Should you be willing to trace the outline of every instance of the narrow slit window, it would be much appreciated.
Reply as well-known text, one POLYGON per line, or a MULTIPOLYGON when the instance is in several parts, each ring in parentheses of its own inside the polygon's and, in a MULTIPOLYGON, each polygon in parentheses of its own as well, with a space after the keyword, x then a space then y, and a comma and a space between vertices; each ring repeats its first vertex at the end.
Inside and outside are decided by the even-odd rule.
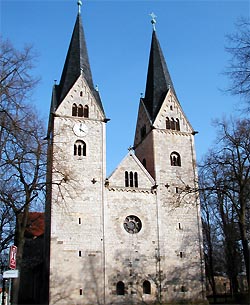
POLYGON ((171 129, 174 130, 175 130, 175 122, 174 118, 171 118, 171 129))
POLYGON ((83 115, 86 119, 87 118, 89 117, 89 109, 88 105, 86 105, 84 106, 83 115))
POLYGON ((79 224, 81 224, 81 218, 79 218, 78 221, 79 224))
POLYGON ((147 280, 146 279, 143 283, 143 294, 151 294, 151 285, 149 281, 147 280))
POLYGON ((138 187, 138 174, 136 171, 134 174, 134 186, 137 187, 138 187))
POLYGON ((129 175, 129 183, 130 187, 133 187, 134 185, 133 176, 133 172, 130 172, 129 175))
POLYGON ((81 288, 79 291, 80 296, 81 295, 83 294, 83 290, 81 288))
POLYGON ((72 106, 72 116, 77 116, 77 105, 74 103, 72 106))
POLYGON ((85 156, 86 156, 86 145, 83 141, 82 150, 82 155, 85 156))
POLYGON ((129 172, 125 171, 125 187, 128 187, 129 185, 129 180, 128 173, 129 172))
POLYGON ((77 155, 77 146, 78 145, 74 144, 74 155, 77 155))
POLYGON ((83 106, 80 104, 78 107, 78 117, 83 117, 83 106))
POLYGON ((82 146, 80 143, 78 146, 78 156, 81 156, 82 154, 82 146))
POLYGON ((78 254, 80 258, 82 255, 81 251, 80 250, 78 254))
POLYGON ((119 295, 124 295, 125 293, 125 286, 123 282, 121 281, 119 281, 116 285, 116 294, 119 295))
POLYGON ((179 131, 180 131, 180 122, 178 118, 176 120, 176 130, 179 131))
POLYGON ((166 117, 166 129, 171 129, 170 124, 170 122, 169 117, 166 117))
POLYGON ((144 158, 142 162, 143 166, 146 168, 147 163, 146 165, 146 159, 144 158))

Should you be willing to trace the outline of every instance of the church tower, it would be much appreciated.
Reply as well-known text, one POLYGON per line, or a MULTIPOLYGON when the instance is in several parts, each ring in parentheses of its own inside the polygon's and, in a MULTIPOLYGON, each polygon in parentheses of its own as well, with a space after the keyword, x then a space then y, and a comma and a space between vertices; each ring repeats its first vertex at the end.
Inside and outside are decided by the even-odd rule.
POLYGON ((194 140, 194 135, 196 134, 186 116, 177 97, 163 54, 155 29, 155 17, 152 13, 152 20, 153 28, 146 85, 145 95, 140 101, 134 143, 135 154, 154 179, 155 183, 156 201, 158 212, 158 233, 160 268, 162 275, 162 300, 169 302, 176 300, 202 300, 203 282, 202 237, 201 228, 199 195, 197 191, 198 184, 194 140))
POLYGON ((49 304, 71 305, 152 304, 167 304, 195 302, 205 303, 203 281, 202 241, 199 200, 197 192, 197 179, 193 129, 184 113, 175 91, 155 30, 155 16, 152 15, 153 28, 145 95, 140 101, 134 141, 134 145, 109 177, 106 177, 106 117, 98 91, 94 88, 81 17, 79 0, 79 8, 60 82, 53 89, 48 134, 48 159, 46 216, 47 222, 47 239, 50 246, 47 248, 49 288, 49 304))
POLYGON ((48 173, 47 206, 47 216, 50 227, 50 235, 49 294, 49 304, 81 304, 83 291, 98 291, 98 294, 102 295, 103 286, 102 275, 93 280, 93 266, 100 275, 103 269, 103 216, 103 191, 106 174, 106 118, 98 91, 94 88, 81 17, 79 1, 79 9, 59 85, 55 85, 53 89, 48 135, 49 141, 48 173))

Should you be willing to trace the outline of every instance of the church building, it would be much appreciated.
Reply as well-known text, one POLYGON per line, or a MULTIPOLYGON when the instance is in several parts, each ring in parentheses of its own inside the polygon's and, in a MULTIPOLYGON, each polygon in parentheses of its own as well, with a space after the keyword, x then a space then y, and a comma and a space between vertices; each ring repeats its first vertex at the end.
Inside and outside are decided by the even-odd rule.
POLYGON ((61 77, 60 83, 53 86, 48 133, 47 201, 46 208, 47 267, 49 304, 71 305, 152 304, 196 303, 205 304, 204 269, 199 195, 197 191, 197 174, 194 141, 195 132, 185 114, 177 97, 156 32, 154 15, 152 13, 152 23, 153 27, 149 55, 145 93, 139 102, 138 115, 133 146, 108 178, 106 174, 106 126, 108 121, 101 98, 93 83, 91 69, 80 11, 81 5, 79 0, 79 8, 61 77))

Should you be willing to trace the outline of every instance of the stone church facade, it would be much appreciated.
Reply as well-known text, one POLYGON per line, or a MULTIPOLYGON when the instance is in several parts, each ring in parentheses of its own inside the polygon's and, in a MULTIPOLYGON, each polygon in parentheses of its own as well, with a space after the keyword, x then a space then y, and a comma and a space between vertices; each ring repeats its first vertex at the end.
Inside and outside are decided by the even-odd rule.
POLYGON ((80 11, 77 16, 60 82, 53 89, 48 134, 48 148, 47 199, 46 212, 47 260, 49 304, 71 305, 90 304, 154 304, 199 302, 205 304, 203 276, 202 241, 199 198, 197 192, 197 177, 194 141, 194 132, 178 100, 155 30, 153 28, 145 94, 139 101, 138 116, 133 147, 109 177, 106 177, 106 128, 107 120, 98 91, 94 88, 80 11))

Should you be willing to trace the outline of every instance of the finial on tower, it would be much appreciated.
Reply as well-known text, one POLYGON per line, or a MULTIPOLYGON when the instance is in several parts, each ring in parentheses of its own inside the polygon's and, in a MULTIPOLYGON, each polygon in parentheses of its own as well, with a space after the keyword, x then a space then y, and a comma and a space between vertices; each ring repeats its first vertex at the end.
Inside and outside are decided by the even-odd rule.
POLYGON ((77 1, 78 8, 78 12, 80 15, 81 11, 82 1, 80 0, 77 1))
POLYGON ((157 16, 152 12, 152 13, 148 15, 150 15, 152 19, 151 18, 151 23, 153 27, 153 30, 156 31, 156 27, 155 26, 156 22, 156 18, 157 16))

